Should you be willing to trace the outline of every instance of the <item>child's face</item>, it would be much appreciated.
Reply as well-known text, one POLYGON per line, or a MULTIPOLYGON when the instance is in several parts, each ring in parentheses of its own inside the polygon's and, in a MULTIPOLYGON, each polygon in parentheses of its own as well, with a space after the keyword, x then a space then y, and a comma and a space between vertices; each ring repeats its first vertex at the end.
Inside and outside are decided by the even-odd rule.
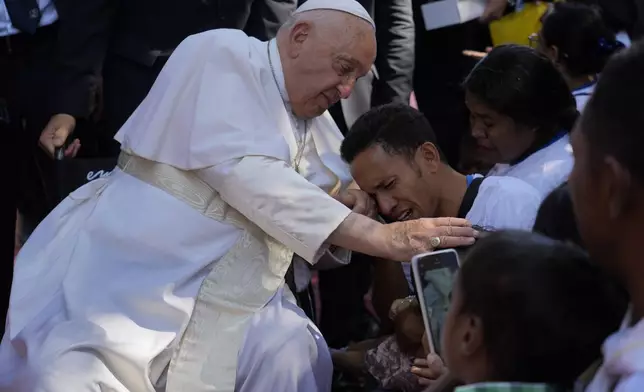
POLYGON ((480 318, 473 316, 462 311, 463 302, 460 278, 457 278, 452 290, 451 303, 446 318, 441 341, 443 360, 452 375, 460 381, 469 384, 486 380, 485 353, 482 324, 480 318))

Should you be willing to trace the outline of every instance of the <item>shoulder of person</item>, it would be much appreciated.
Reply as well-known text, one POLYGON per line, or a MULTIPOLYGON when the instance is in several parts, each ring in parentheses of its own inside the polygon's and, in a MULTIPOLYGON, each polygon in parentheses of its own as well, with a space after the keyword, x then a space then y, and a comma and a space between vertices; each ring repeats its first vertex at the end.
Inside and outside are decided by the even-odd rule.
POLYGON ((509 176, 488 176, 482 181, 479 193, 484 192, 487 194, 493 195, 500 200, 507 202, 509 200, 523 200, 526 202, 530 202, 535 201, 539 203, 541 197, 539 191, 534 187, 528 183, 518 178, 509 176))
POLYGON ((499 176, 485 177, 481 185, 477 198, 482 205, 479 225, 496 229, 532 229, 542 198, 540 192, 531 185, 522 180, 512 177, 499 176))
POLYGON ((192 35, 182 41, 177 50, 181 49, 195 51, 201 55, 212 56, 218 59, 227 59, 231 61, 239 60, 240 61, 248 61, 252 51, 253 43, 259 41, 249 36, 241 30, 233 29, 215 29, 192 35))

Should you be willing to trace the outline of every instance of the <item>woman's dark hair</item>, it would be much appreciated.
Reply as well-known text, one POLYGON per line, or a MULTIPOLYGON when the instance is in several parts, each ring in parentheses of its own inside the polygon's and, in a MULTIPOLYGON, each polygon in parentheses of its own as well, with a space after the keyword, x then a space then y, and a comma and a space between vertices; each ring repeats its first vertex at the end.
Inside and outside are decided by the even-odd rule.
POLYGON ((571 3, 579 3, 597 7, 600 11, 603 19, 608 27, 616 34, 624 31, 631 35, 633 34, 635 25, 637 21, 638 10, 635 2, 627 1, 605 0, 567 0, 571 3))
POLYGON ((461 314, 471 314, 482 320, 485 346, 492 372, 490 381, 531 382, 547 383, 570 388, 577 377, 601 355, 600 349, 605 338, 618 329, 627 307, 627 301, 618 287, 596 266, 590 263, 585 253, 578 248, 532 232, 502 231, 490 235, 475 244, 464 261, 458 279, 462 300, 461 314))
POLYGON ((535 220, 533 231, 537 232, 553 239, 565 242, 571 242, 581 247, 583 244, 578 230, 572 202, 567 183, 564 183, 549 194, 542 202, 535 220))
POLYGON ((555 3, 543 17, 542 22, 541 34, 542 44, 548 47, 554 46, 558 48, 558 61, 564 65, 570 76, 576 77, 599 74, 603 69, 610 56, 625 46, 617 40, 614 32, 606 26, 598 9, 587 5, 576 3, 555 3))
POLYGON ((528 47, 516 45, 503 45, 495 48, 475 66, 463 83, 465 90, 479 99, 492 109, 513 119, 516 123, 537 128, 537 144, 545 143, 563 129, 570 131, 578 115, 574 98, 563 77, 548 58, 528 47))

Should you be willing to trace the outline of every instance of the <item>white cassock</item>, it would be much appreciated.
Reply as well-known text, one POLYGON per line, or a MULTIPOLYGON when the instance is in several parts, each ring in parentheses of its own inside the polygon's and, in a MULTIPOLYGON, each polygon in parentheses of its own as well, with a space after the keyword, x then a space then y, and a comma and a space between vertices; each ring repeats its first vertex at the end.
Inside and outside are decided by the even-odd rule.
POLYGON ((330 391, 332 366, 328 349, 318 330, 296 305, 283 279, 295 253, 309 264, 347 262, 349 253, 343 252, 342 261, 332 255, 324 242, 351 211, 328 195, 351 183, 349 170, 338 154, 342 137, 328 113, 306 123, 294 118, 279 95, 283 77, 274 41, 269 62, 269 45, 235 30, 215 30, 189 37, 175 50, 147 97, 116 136, 123 148, 118 167, 108 178, 96 180, 73 192, 41 223, 17 257, 7 330, 0 347, 0 391, 146 391, 190 392, 211 391, 330 391))
POLYGON ((631 310, 629 310, 619 331, 607 338, 602 347, 603 355, 603 363, 586 389, 586 392, 637 392, 644 391, 644 319, 632 326, 631 310))
POLYGON ((496 164, 487 175, 490 176, 508 176, 517 178, 522 180, 533 186, 541 195, 543 199, 558 186, 567 181, 573 166, 574 162, 573 156, 568 134, 565 134, 547 146, 535 152, 520 162, 513 165, 503 164, 496 164))
MULTIPOLYGON (((472 205, 465 217, 474 225, 489 231, 493 231, 507 229, 532 230, 542 198, 539 192, 533 187, 521 180, 511 177, 489 176, 482 181, 472 205)), ((411 288, 411 263, 403 263, 403 270, 411 288)), ((481 177, 479 174, 474 177, 481 177)))

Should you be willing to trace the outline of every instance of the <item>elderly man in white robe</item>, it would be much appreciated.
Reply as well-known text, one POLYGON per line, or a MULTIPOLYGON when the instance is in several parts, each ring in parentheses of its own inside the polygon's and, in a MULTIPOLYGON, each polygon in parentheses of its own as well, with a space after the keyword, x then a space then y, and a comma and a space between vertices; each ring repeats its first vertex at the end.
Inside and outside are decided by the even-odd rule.
POLYGON ((342 137, 326 111, 331 104, 349 95, 356 79, 368 72, 375 55, 374 24, 364 9, 352 0, 309 0, 280 31, 275 41, 261 42, 234 30, 210 31, 190 37, 175 50, 149 94, 116 136, 123 146, 118 166, 110 177, 93 181, 69 195, 38 227, 17 258, 7 331, 0 346, 0 391, 116 391, 120 392, 283 391, 330 391, 332 368, 328 349, 319 332, 296 305, 283 277, 295 254, 313 266, 327 260, 338 263, 353 250, 396 261, 407 261, 415 254, 437 248, 472 244, 477 234, 466 220, 428 219, 385 225, 365 216, 375 206, 364 193, 345 189, 352 179, 338 152, 342 137))

